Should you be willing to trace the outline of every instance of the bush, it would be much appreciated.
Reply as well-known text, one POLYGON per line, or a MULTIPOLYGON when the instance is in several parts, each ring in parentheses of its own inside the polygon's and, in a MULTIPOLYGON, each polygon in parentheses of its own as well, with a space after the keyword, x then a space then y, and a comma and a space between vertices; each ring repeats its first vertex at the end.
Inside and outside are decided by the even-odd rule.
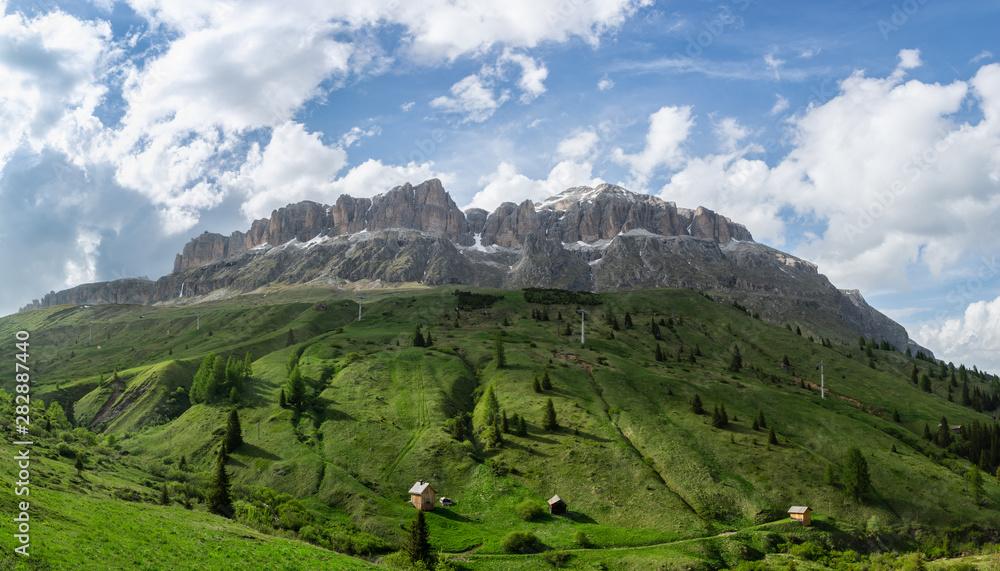
POLYGON ((570 559, 570 553, 563 551, 548 551, 541 554, 540 557, 557 568, 561 567, 570 559))
POLYGON ((574 543, 575 543, 582 548, 589 548, 592 544, 588 536, 582 531, 577 531, 574 537, 574 543))
POLYGON ((508 534, 502 541, 501 546, 503 550, 512 553, 535 553, 541 551, 541 544, 537 537, 532 533, 528 532, 515 531, 508 534))
POLYGON ((64 457, 71 458, 75 458, 77 454, 76 450, 71 446, 64 442, 60 442, 57 446, 57 450, 60 455, 64 457))
POLYGON ((530 521, 540 516, 544 513, 544 509, 537 503, 531 500, 524 500, 515 506, 515 512, 518 517, 526 521, 530 521))

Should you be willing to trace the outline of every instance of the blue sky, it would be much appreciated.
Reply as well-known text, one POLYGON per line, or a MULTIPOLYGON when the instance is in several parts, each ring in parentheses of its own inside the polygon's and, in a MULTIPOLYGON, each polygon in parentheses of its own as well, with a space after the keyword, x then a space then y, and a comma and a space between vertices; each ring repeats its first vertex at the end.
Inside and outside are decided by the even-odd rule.
POLYGON ((636 0, 535 0, 453 3, 443 0, 344 2, 181 2, 161 0, 74 2, 0 2, 0 265, 7 275, 0 296, 2 315, 51 290, 120 277, 165 275, 185 242, 205 230, 230 233, 290 202, 306 199, 330 203, 343 193, 370 197, 404 182, 440 177, 459 205, 493 209, 503 201, 539 200, 571 186, 611 182, 688 207, 706 206, 747 225, 757 240, 812 261, 839 287, 857 289, 941 358, 1000 370, 1000 226, 1000 48, 995 35, 1000 3, 921 0, 836 3, 722 1, 677 3, 636 0))

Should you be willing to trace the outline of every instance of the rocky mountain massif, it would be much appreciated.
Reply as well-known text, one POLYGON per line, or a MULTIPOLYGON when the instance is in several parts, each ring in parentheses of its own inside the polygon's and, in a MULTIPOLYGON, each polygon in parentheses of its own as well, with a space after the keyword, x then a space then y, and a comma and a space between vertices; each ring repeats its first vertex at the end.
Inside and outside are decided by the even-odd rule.
POLYGON ((904 328, 870 307, 856 291, 838 291, 812 264, 755 242, 747 228, 706 208, 685 209, 646 194, 637 194, 613 185, 571 188, 542 202, 504 203, 491 213, 481 209, 460 210, 437 179, 412 186, 408 183, 372 198, 340 197, 332 207, 305 200, 274 211, 270 218, 254 221, 248 232, 234 232, 228 236, 207 232, 193 239, 175 259, 174 272, 155 281, 131 279, 84 285, 44 296, 21 310, 60 304, 99 303, 189 303, 207 295, 236 295, 274 284, 319 283, 342 289, 382 287, 405 283, 470 285, 500 288, 545 287, 597 291, 673 287, 694 288, 741 303, 765 319, 814 325, 849 336, 853 331, 902 349, 913 346, 904 328))

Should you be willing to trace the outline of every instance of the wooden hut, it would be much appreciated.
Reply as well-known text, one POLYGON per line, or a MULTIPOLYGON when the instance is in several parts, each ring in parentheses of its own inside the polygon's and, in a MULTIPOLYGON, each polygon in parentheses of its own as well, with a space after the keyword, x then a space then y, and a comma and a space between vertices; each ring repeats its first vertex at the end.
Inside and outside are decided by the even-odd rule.
POLYGON ((418 510, 429 511, 434 509, 435 499, 435 491, 428 482, 419 481, 413 485, 409 491, 411 504, 418 510))
POLYGON ((792 520, 797 521, 803 525, 801 526, 810 526, 811 522, 811 508, 804 506, 792 506, 788 511, 789 514, 792 520))
POLYGON ((566 502, 557 495, 555 495, 548 500, 549 512, 552 515, 566 515, 567 506, 566 502))

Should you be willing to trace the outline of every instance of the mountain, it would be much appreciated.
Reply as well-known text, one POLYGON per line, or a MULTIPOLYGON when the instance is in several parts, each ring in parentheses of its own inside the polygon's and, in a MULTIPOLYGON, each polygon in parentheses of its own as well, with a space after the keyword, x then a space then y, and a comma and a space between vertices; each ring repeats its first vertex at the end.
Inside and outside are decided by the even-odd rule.
POLYGON ((45 296, 22 309, 79 303, 187 303, 211 294, 215 297, 250 292, 269 285, 317 283, 345 290, 418 283, 427 286, 454 284, 498 288, 551 287, 595 292, 677 287, 706 291, 743 305, 766 320, 804 325, 819 334, 850 338, 859 334, 897 347, 930 352, 912 343, 903 327, 869 306, 857 291, 839 291, 808 262, 755 242, 746 227, 706 208, 685 209, 650 195, 635 193, 614 185, 571 188, 542 202, 503 203, 490 214, 481 209, 460 210, 439 181, 433 178, 414 187, 408 183, 371 198, 340 197, 334 206, 305 201, 274 210, 269 219, 255 220, 247 232, 236 231, 228 236, 207 232, 191 240, 176 257, 173 272, 155 281, 135 279, 89 284, 45 296))

